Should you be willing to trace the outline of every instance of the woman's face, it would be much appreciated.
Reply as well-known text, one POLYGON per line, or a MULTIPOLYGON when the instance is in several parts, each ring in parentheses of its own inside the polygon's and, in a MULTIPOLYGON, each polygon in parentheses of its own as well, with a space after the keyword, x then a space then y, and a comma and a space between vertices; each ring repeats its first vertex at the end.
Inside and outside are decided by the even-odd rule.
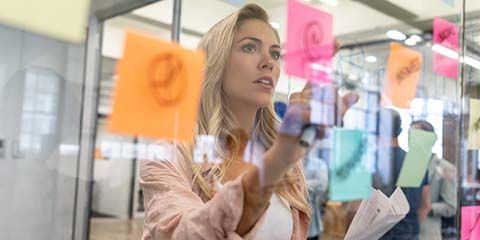
POLYGON ((280 71, 280 65, 281 49, 277 38, 273 30, 267 23, 254 19, 243 21, 235 34, 229 60, 226 69, 223 81, 223 88, 228 98, 229 103, 238 106, 251 106, 257 108, 268 106, 271 103, 275 87, 279 77, 280 71))

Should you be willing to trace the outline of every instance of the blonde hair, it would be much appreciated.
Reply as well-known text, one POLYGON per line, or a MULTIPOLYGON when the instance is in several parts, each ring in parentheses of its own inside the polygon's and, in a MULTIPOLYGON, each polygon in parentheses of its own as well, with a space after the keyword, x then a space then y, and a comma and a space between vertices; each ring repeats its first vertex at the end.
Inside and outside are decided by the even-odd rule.
MULTIPOLYGON (((214 182, 222 179, 226 171, 240 154, 241 145, 248 137, 235 129, 231 126, 238 126, 237 121, 227 105, 227 97, 223 89, 222 81, 225 69, 228 63, 235 33, 244 20, 255 19, 269 23, 268 14, 259 6, 255 4, 248 4, 219 22, 210 29, 201 40, 198 48, 206 52, 205 77, 201 91, 200 109, 195 131, 197 135, 211 135, 220 140, 216 147, 217 155, 224 160, 222 164, 209 165, 193 163, 192 158, 193 144, 182 144, 179 149, 187 159, 191 166, 194 182, 208 198, 212 198, 216 192, 214 182)), ((307 199, 306 182, 304 177, 302 164, 299 160, 296 165, 288 172, 277 188, 276 193, 285 198, 292 206, 310 216, 310 209, 307 199)), ((276 128, 279 123, 274 112, 273 103, 268 106, 260 108, 256 113, 253 134, 268 149, 273 143, 277 134, 276 128)), ((272 29, 278 37, 276 31, 272 29)))

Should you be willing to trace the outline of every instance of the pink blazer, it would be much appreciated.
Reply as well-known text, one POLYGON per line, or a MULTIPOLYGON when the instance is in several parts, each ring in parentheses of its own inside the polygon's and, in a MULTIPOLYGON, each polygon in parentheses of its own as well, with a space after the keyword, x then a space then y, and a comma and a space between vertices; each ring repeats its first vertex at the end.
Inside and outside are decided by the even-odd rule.
MULTIPOLYGON (((198 186, 193 185, 191 171, 181 154, 177 150, 175 158, 170 155, 158 160, 141 160, 139 177, 141 186, 144 192, 145 216, 143 235, 143 240, 173 240, 203 239, 207 240, 224 239, 232 240, 237 239, 254 239, 265 217, 265 213, 254 226, 251 231, 242 237, 234 232, 242 214, 244 195, 242 183, 243 175, 227 183, 209 200, 202 194, 198 186)), ((292 240, 306 239, 309 221, 308 215, 292 207, 293 229, 292 240)))

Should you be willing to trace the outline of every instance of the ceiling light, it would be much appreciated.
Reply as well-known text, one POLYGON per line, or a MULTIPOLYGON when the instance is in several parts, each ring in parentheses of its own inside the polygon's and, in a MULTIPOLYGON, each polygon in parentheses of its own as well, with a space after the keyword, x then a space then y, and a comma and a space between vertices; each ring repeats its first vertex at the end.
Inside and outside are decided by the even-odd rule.
POLYGON ((463 62, 468 65, 475 68, 480 69, 480 61, 468 56, 466 56, 463 58, 463 62))
POLYGON ((421 42, 423 40, 422 37, 418 36, 420 35, 413 34, 415 35, 412 35, 408 38, 411 39, 413 41, 417 42, 421 42))
POLYGON ((413 40, 410 38, 409 38, 405 40, 404 43, 409 46, 413 46, 416 45, 417 42, 413 40))
POLYGON ((406 39, 406 35, 403 33, 397 30, 390 30, 386 32, 387 37, 388 37, 394 40, 402 41, 406 39))
POLYGON ((453 50, 443 46, 439 44, 435 44, 432 46, 432 50, 447 57, 454 59, 458 59, 459 55, 456 51, 453 50))
POLYGON ((370 62, 368 63, 373 63, 377 61, 377 58, 375 56, 371 55, 365 57, 365 61, 370 62))

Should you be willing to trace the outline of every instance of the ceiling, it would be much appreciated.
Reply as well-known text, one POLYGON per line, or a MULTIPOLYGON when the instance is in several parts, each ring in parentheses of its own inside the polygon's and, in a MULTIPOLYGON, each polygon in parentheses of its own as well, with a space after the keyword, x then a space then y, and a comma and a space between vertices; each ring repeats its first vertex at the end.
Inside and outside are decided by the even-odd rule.
MULTIPOLYGON (((333 30, 336 37, 344 44, 373 41, 380 39, 386 39, 385 32, 391 29, 396 29, 408 34, 415 34, 427 33, 431 31, 433 17, 439 16, 460 24, 461 0, 454 0, 454 5, 450 7, 446 0, 338 0, 338 6, 332 6, 324 3, 320 0, 312 0, 307 3, 330 13, 334 18, 333 30)), ((110 100, 113 87, 115 59, 121 56, 122 42, 121 32, 122 28, 131 28, 140 29, 163 38, 169 38, 173 7, 173 0, 165 0, 154 3, 108 21, 106 25, 110 36, 105 36, 103 47, 105 59, 103 67, 100 112, 107 115, 110 108, 110 100), (106 53, 112 51, 116 53, 110 54, 106 53)), ((279 24, 279 32, 282 39, 286 39, 286 0, 243 1, 239 0, 183 0, 182 5, 181 22, 183 33, 181 37, 181 44, 194 49, 199 39, 211 26, 236 10, 244 3, 256 3, 264 7, 271 16, 271 20, 279 24)), ((480 0, 467 0, 467 18, 480 18, 480 0)), ((476 46, 480 40, 480 34, 476 40, 474 35, 468 35, 466 40, 476 46)), ((302 81, 293 80, 292 91, 301 89, 303 85, 302 81)), ((279 83, 279 88, 287 88, 287 76, 282 76, 279 83)), ((478 21, 470 19, 469 24, 478 21)))
MULTIPOLYGON (((351 36, 356 33, 369 32, 368 37, 373 30, 380 30, 384 28, 394 26, 401 27, 404 31, 419 32, 431 30, 431 20, 436 16, 448 17, 459 22, 460 13, 462 8, 461 1, 456 0, 453 7, 441 0, 339 0, 335 7, 322 3, 322 0, 311 0, 306 3, 333 14, 334 18, 334 34, 341 37, 351 36)), ((231 0, 182 0, 182 16, 181 23, 184 28, 204 34, 211 26, 240 7, 240 2, 257 3, 266 9, 270 14, 273 21, 279 23, 281 36, 285 36, 286 17, 285 0, 239 1, 231 0)), ((154 20, 163 23, 170 24, 172 18, 173 0, 164 0, 133 11, 134 15, 154 20)), ((480 10, 480 1, 467 0, 467 12, 475 12, 480 10)))

